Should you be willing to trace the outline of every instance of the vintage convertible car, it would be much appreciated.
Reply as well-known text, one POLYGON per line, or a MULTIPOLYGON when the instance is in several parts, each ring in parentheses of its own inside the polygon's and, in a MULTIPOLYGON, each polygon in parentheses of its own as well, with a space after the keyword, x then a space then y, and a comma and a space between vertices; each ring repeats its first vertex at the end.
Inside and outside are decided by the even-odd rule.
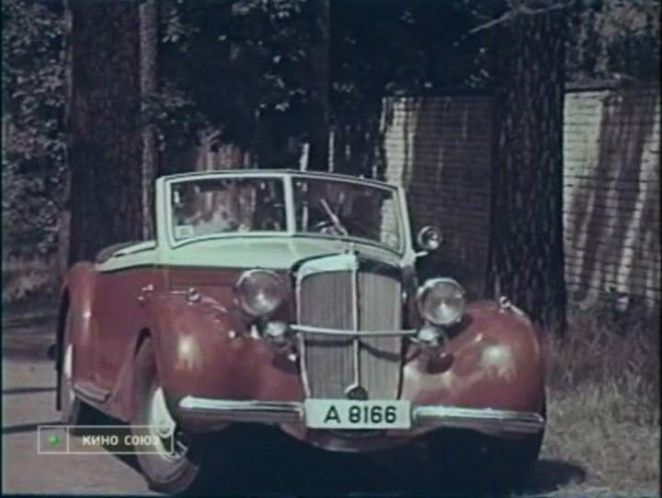
MULTIPOLYGON (((101 251, 95 261, 73 265, 63 287, 57 338, 58 406, 66 423, 77 424, 93 409, 129 423, 153 428, 152 444, 137 459, 152 488, 175 493, 188 488, 205 462, 195 457, 194 446, 201 436, 244 422, 273 425, 296 439, 332 451, 363 452, 378 451, 444 433, 481 434, 499 461, 507 464, 501 476, 518 477, 537 459, 544 427, 544 382, 539 332, 524 313, 504 299, 465 304, 465 290, 453 279, 441 277, 418 282, 415 261, 440 246, 440 232, 431 226, 421 229, 414 248, 404 190, 380 182, 333 174, 278 170, 236 170, 166 176, 156 181, 156 240, 114 245, 101 251), (164 442, 173 436, 176 442, 174 449, 164 442)), ((441 437, 431 451, 445 443, 441 437)))

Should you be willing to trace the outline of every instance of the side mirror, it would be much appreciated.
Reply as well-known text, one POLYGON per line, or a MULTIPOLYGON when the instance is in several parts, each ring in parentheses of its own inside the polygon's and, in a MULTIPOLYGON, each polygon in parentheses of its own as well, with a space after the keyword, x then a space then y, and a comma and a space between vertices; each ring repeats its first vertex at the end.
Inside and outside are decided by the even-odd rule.
POLYGON ((442 245, 443 241, 443 237, 441 231, 438 227, 434 226, 424 226, 419 232, 417 236, 417 242, 420 248, 429 251, 433 251, 438 249, 442 245))

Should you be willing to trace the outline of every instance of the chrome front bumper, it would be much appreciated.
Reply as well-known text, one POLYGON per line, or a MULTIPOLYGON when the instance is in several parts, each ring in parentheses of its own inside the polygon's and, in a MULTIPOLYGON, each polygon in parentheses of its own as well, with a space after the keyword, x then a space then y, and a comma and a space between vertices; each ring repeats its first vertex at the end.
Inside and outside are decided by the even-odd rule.
MULTIPOLYGON (((480 409, 441 405, 412 405, 412 429, 423 426, 470 429, 485 433, 511 435, 537 433, 544 428, 545 420, 539 413, 492 409, 488 408, 480 409)), ((298 402, 244 401, 222 400, 187 396, 180 400, 178 407, 180 414, 207 420, 212 423, 251 422, 275 424, 292 423, 303 423, 305 419, 304 403, 298 402)))

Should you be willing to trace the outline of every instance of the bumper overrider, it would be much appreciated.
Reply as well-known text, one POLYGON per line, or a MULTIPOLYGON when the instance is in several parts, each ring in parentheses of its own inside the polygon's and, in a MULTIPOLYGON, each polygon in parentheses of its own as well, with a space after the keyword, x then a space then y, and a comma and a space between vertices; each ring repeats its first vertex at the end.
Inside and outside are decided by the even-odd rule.
MULTIPOLYGON (((512 435, 537 433, 544 428, 545 419, 538 413, 485 408, 481 409, 441 405, 411 405, 411 415, 412 427, 451 428, 469 429, 492 434, 512 435)), ((214 423, 247 422, 272 424, 305 423, 306 417, 304 402, 283 402, 248 400, 224 400, 187 396, 180 400, 178 410, 180 415, 206 420, 213 425, 214 423)))

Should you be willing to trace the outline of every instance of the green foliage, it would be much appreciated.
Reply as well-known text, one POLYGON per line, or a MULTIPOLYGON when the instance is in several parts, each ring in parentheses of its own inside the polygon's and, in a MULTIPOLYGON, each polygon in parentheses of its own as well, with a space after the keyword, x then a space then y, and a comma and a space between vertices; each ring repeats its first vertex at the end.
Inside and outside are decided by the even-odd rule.
POLYGON ((568 75, 570 79, 577 80, 589 78, 625 78, 652 81, 659 79, 660 47, 659 43, 660 31, 660 0, 582 0, 580 4, 580 10, 576 18, 568 53, 568 75))
POLYGON ((170 146, 189 145, 201 129, 216 129, 221 142, 231 143, 276 162, 288 157, 292 144, 310 140, 313 129, 311 117, 319 111, 317 73, 321 57, 328 57, 329 94, 325 96, 332 119, 359 118, 378 111, 382 96, 401 94, 430 94, 452 87, 486 87, 490 80, 485 61, 490 57, 489 45, 483 36, 464 37, 476 20, 462 0, 443 2, 431 0, 364 0, 360 2, 345 0, 330 0, 329 47, 317 46, 325 20, 319 17, 323 0, 211 0, 192 2, 170 0, 161 4, 161 22, 160 73, 167 83, 151 101, 151 114, 156 120, 162 140, 170 146))
MULTIPOLYGON (((539 10, 556 5, 574 5, 577 9, 567 14, 572 26, 568 55, 568 76, 572 79, 609 77, 615 75, 648 80, 658 78, 660 2, 656 0, 530 0, 525 2, 470 0, 330 0, 329 76, 332 119, 377 111, 383 95, 442 93, 451 88, 487 88, 491 83, 490 68, 498 30, 487 29, 471 34, 478 25, 492 25, 519 4, 521 11, 539 10)), ((314 45, 319 33, 318 0, 160 0, 159 93, 145 97, 144 118, 157 125, 161 147, 189 147, 202 129, 218 129, 221 139, 255 151, 265 143, 284 144, 308 139, 315 86, 313 65, 324 51, 314 45)), ((66 173, 63 119, 64 98, 63 6, 60 1, 4 0, 2 4, 3 164, 3 237, 5 252, 51 253, 56 246, 66 173)))
MULTIPOLYGON (((555 10, 566 18, 567 24, 567 35, 566 76, 569 81, 577 81, 599 79, 627 79, 643 81, 655 81, 659 79, 660 0, 518 0, 460 0, 474 16, 480 29, 495 31, 517 16, 539 15, 555 10)), ((498 36, 491 41, 498 44, 498 36)))
MULTIPOLYGON (((258 122, 263 117, 281 117, 286 114, 304 114, 310 98, 311 74, 309 60, 311 41, 312 19, 308 12, 310 2, 302 0, 208 0, 204 2, 173 2, 163 4, 162 66, 162 72, 172 85, 160 95, 161 109, 170 108, 171 122, 184 123, 180 131, 188 134, 197 126, 211 125, 221 131, 223 139, 248 148, 253 143, 258 122), (178 94, 184 94, 197 104, 201 114, 189 106, 172 105, 178 94)), ((293 134, 306 133, 305 127, 300 123, 295 123, 290 130, 293 134)), ((176 130, 172 127, 163 127, 171 132, 166 137, 176 130)))
POLYGON ((568 333, 564 339, 549 336, 549 372, 548 380, 551 386, 563 388, 577 388, 580 384, 591 383, 601 384, 608 381, 617 384, 625 383, 632 377, 638 377, 641 390, 637 394, 648 400, 652 405, 658 407, 657 414, 659 418, 659 384, 660 380, 659 363, 659 309, 634 309, 626 311, 620 310, 616 313, 610 312, 610 302, 597 302, 591 305, 570 307, 568 318, 569 324, 568 333))
POLYGON ((62 111, 64 106, 62 41, 64 25, 61 11, 56 3, 40 3, 23 0, 5 0, 2 4, 2 28, 3 140, 2 174, 3 190, 3 254, 50 253, 56 248, 59 213, 61 209, 64 172, 64 139, 62 127, 62 111))
MULTIPOLYGON (((294 135, 306 135, 307 120, 295 118, 307 115, 313 87, 312 59, 318 55, 313 44, 316 19, 312 0, 208 0, 204 2, 172 2, 164 4, 162 10, 162 73, 181 91, 199 105, 211 125, 222 130, 225 139, 248 147, 254 139, 258 117, 275 117, 294 135)), ((329 56, 332 112, 341 114, 378 100, 385 95, 433 93, 450 86, 483 87, 489 82, 489 76, 483 68, 490 52, 484 37, 464 37, 476 20, 461 0, 446 2, 419 0, 404 2, 397 0, 332 0, 330 4, 330 39, 329 56)), ((190 114, 177 112, 178 122, 202 124, 190 114)), ((161 95, 164 102, 172 99, 167 95, 161 95)))
POLYGON ((397 0, 364 0, 360 2, 349 0, 333 0, 331 4, 331 69, 333 109, 338 116, 379 100, 386 95, 419 95, 439 93, 454 88, 485 88, 491 81, 487 62, 491 52, 490 41, 483 36, 466 36, 476 22, 475 14, 463 0, 444 1, 416 0, 405 2, 397 0))

